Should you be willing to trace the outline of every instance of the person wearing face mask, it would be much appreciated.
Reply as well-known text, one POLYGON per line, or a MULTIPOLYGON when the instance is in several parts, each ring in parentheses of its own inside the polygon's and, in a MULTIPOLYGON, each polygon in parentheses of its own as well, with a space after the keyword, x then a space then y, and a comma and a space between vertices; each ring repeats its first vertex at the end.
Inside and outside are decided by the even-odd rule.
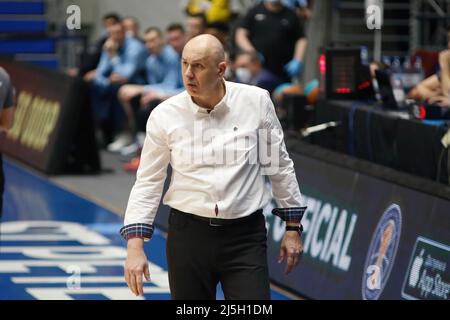
POLYGON ((307 43, 304 32, 303 21, 297 16, 293 10, 285 6, 281 0, 265 0, 251 8, 239 23, 236 31, 235 38, 237 46, 243 51, 256 52, 263 58, 263 66, 278 77, 282 78, 284 82, 289 82, 294 78, 298 78, 301 74, 303 67, 303 59, 307 43))
POLYGON ((263 67, 260 60, 258 55, 254 52, 239 52, 236 57, 234 62, 235 72, 235 81, 238 82, 257 86, 266 90, 270 93, 280 84, 284 81, 282 79, 263 67))

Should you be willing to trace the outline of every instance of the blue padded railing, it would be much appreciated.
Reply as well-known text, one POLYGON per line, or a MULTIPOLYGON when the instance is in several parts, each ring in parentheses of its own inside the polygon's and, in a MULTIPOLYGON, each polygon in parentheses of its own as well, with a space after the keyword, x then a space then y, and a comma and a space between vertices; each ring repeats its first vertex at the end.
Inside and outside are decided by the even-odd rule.
POLYGON ((45 5, 43 1, 0 1, 0 14, 45 14, 45 5))
POLYGON ((36 39, 28 40, 24 39, 20 40, 0 40, 0 54, 28 53, 54 53, 56 49, 56 44, 54 39, 48 38, 43 39, 36 39))
POLYGON ((16 33, 20 32, 33 33, 42 33, 46 32, 48 26, 47 21, 41 20, 30 20, 20 21, 16 20, 12 21, 4 20, 0 22, 0 33, 16 33))

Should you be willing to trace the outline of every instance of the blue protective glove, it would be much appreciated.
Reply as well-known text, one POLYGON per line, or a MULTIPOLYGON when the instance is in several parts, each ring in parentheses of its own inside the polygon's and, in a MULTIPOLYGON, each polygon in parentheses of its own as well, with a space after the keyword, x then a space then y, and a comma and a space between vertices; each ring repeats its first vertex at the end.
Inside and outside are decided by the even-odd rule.
POLYGON ((301 60, 296 59, 292 59, 291 61, 287 63, 284 67, 284 69, 290 77, 300 76, 298 75, 300 75, 302 71, 303 61, 301 60))

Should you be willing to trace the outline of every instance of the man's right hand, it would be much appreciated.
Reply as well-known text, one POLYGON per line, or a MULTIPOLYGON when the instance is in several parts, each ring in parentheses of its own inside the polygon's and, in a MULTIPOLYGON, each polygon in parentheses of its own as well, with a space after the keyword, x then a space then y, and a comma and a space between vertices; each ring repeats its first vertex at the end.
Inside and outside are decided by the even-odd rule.
POLYGON ((119 47, 118 43, 113 40, 110 38, 108 38, 105 42, 103 47, 111 58, 115 56, 119 47))
POLYGON ((125 263, 124 270, 125 279, 130 290, 137 296, 144 296, 143 287, 143 274, 147 281, 151 281, 150 277, 148 261, 143 248, 144 243, 143 239, 139 238, 133 238, 128 240, 127 254, 127 258, 125 263))

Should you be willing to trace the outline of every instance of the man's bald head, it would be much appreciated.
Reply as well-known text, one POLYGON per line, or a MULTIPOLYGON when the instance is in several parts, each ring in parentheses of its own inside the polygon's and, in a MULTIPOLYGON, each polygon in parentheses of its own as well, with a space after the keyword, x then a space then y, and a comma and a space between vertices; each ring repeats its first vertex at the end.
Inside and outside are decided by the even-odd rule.
POLYGON ((211 35, 207 34, 204 34, 197 36, 188 41, 183 51, 183 56, 186 54, 193 55, 199 58, 205 58, 215 64, 225 61, 225 54, 223 46, 217 38, 211 35))
POLYGON ((211 35, 204 34, 193 38, 185 45, 182 55, 182 67, 183 81, 187 91, 192 98, 198 103, 202 103, 210 108, 214 106, 222 96, 224 87, 223 78, 226 68, 225 53, 222 45, 218 39, 211 35))

